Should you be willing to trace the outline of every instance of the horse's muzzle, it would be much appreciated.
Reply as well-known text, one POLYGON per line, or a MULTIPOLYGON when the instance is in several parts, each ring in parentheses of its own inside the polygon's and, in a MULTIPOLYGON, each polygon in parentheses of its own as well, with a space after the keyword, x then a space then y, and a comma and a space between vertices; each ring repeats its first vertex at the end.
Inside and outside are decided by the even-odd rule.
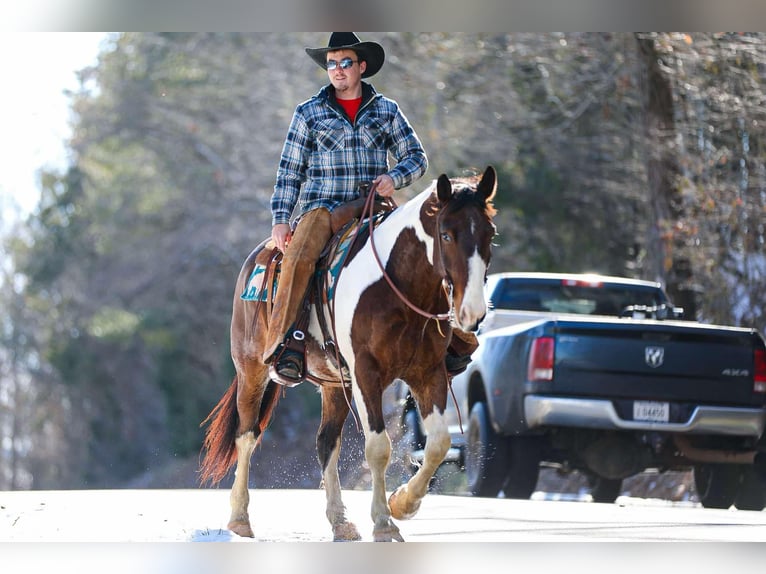
POLYGON ((456 319, 456 326, 462 330, 468 332, 476 332, 480 325, 486 315, 486 310, 478 316, 475 314, 461 310, 461 311, 456 319))

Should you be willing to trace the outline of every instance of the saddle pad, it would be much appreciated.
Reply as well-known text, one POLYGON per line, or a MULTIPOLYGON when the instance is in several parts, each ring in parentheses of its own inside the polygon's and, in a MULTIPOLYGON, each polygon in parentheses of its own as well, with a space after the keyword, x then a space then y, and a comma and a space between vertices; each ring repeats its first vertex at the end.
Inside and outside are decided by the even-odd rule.
MULTIPOLYGON (((243 291, 240 297, 244 301, 267 301, 268 287, 264 286, 263 282, 266 276, 266 266, 257 262, 243 291)), ((277 264, 272 281, 272 300, 275 298, 277 288, 280 266, 277 264)))

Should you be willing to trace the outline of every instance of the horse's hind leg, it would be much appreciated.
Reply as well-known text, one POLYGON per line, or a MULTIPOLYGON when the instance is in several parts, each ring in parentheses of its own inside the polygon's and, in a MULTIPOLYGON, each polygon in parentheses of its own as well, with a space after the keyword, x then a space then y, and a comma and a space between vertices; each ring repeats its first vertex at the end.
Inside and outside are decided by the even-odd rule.
POLYGON ((254 537, 249 518, 248 510, 249 502, 248 481, 251 456, 257 442, 253 431, 247 431, 235 440, 237 452, 237 463, 235 474, 235 480, 230 495, 231 514, 227 528, 239 535, 245 537, 254 537))
POLYGON ((324 386, 322 390, 322 418, 317 436, 316 446, 319 463, 322 470, 323 482, 327 501, 326 514, 333 530, 333 537, 335 541, 354 541, 362 539, 355 525, 346 518, 346 509, 341 497, 341 488, 338 470, 338 463, 341 447, 341 438, 343 426, 349 411, 349 406, 341 388, 324 386))
POLYGON ((248 514, 249 498, 248 485, 251 457, 271 414, 271 410, 278 397, 279 390, 273 382, 269 388, 269 380, 267 375, 268 367, 257 361, 244 369, 245 373, 238 377, 239 383, 237 391, 237 407, 239 422, 235 441, 237 456, 235 478, 230 495, 231 516, 227 528, 242 537, 254 537, 248 514))
POLYGON ((443 415, 432 403, 419 402, 419 407, 424 414, 423 423, 427 434, 425 447, 423 463, 414 476, 406 483, 393 492, 389 498, 389 504, 393 518, 398 519, 408 519, 414 516, 417 512, 423 499, 427 492, 429 483, 445 456, 449 448, 450 440, 447 425, 443 415))

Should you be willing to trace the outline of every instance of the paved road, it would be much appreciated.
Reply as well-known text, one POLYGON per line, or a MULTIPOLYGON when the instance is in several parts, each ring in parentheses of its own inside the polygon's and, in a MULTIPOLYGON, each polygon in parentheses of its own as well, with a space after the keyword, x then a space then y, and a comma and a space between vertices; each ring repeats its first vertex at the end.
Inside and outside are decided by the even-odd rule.
MULTIPOLYGON (((228 513, 228 490, 120 490, 112 491, 58 491, 0 492, 0 572, 55 572, 59 574, 181 574, 247 572, 274 574, 342 574, 476 573, 617 572, 711 572, 760 571, 766 560, 766 544, 728 544, 729 542, 766 542, 766 512, 703 509, 697 505, 620 498, 616 504, 565 501, 481 499, 429 494, 416 518, 398 523, 407 544, 320 544, 332 538, 324 516, 324 493, 319 490, 251 490, 251 511, 256 540, 238 538, 225 529, 228 513), (653 544, 613 544, 617 542, 648 542, 653 544), (192 542, 215 542, 219 544, 188 544, 192 542)), ((347 491, 344 496, 350 519, 356 522, 366 541, 370 541, 369 492, 347 491)))
MULTIPOLYGON (((617 504, 601 504, 582 502, 487 499, 431 494, 425 499, 418 515, 413 520, 397 522, 406 541, 417 542, 654 542, 766 542, 766 512, 704 509, 691 503, 673 504, 661 501, 620 498, 617 504)), ((74 542, 241 541, 225 529, 228 516, 228 490, 148 490, 0 492, 0 541, 74 542)), ((318 542, 331 540, 330 530, 324 515, 324 493, 320 490, 251 490, 250 510, 256 541, 277 542, 318 542)), ((349 518, 356 523, 365 540, 370 540, 369 492, 347 490, 344 494, 349 518)))

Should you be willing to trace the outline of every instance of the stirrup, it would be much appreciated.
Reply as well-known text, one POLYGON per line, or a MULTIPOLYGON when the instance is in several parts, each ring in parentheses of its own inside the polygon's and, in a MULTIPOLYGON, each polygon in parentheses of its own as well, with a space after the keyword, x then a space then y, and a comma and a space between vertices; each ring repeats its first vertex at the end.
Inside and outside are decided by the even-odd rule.
POLYGON ((269 366, 269 375, 272 380, 278 383, 288 387, 300 384, 305 379, 304 362, 304 356, 299 352, 288 348, 280 349, 280 354, 276 355, 277 357, 269 366))
POLYGON ((280 384, 287 386, 294 386, 300 384, 306 378, 305 365, 305 350, 302 348, 296 349, 293 340, 297 342, 302 346, 305 334, 301 331, 295 331, 286 338, 284 342, 280 344, 272 355, 266 362, 269 366, 269 375, 271 379, 280 384))
POLYGON ((280 376, 291 380, 299 381, 303 379, 303 358, 302 354, 292 349, 285 348, 276 362, 275 369, 280 376))

